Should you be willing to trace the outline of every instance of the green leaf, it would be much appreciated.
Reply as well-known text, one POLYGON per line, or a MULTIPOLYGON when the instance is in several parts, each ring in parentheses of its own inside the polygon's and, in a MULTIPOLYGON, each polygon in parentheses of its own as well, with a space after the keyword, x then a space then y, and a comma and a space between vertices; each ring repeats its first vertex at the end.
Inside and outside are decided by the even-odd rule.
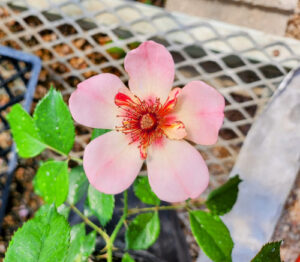
POLYGON ((20 104, 15 104, 11 109, 10 113, 6 117, 9 123, 13 136, 14 140, 16 143, 18 153, 21 157, 26 158, 33 157, 39 154, 44 150, 46 146, 41 142, 41 139, 37 129, 35 126, 34 122, 30 115, 24 110, 20 104))
POLYGON ((91 138, 92 140, 106 133, 112 131, 109 129, 93 129, 91 138))
POLYGON ((68 219, 71 208, 68 206, 64 204, 63 204, 58 207, 57 208, 57 212, 61 215, 65 217, 67 219, 68 219))
POLYGON ((85 231, 85 225, 82 223, 76 225, 72 227, 71 231, 71 235, 70 246, 67 258, 66 257, 66 262, 83 262, 87 261, 90 254, 94 251, 96 242, 96 232, 94 231, 90 233, 90 234, 86 236, 85 231))
MULTIPOLYGON (((48 212, 49 212, 51 206, 54 206, 54 204, 45 204, 41 206, 40 207, 35 213, 34 216, 35 218, 39 216, 42 216, 48 212)), ((56 210, 57 212, 57 209, 56 210)))
POLYGON ((67 197, 68 202, 72 204, 76 204, 83 196, 87 190, 88 188, 89 183, 86 176, 82 166, 78 166, 76 167, 71 169, 71 171, 69 175, 69 188, 68 199, 67 197))
POLYGON ((211 192, 208 197, 206 203, 207 208, 214 214, 219 215, 223 215, 230 211, 234 205, 237 199, 238 193, 238 186, 241 181, 243 181, 238 177, 240 176, 236 175, 228 180, 225 184, 211 192))
POLYGON ((126 56, 126 53, 122 48, 118 47, 112 47, 108 49, 107 48, 107 52, 115 59, 119 59, 122 58, 126 56))
POLYGON ((128 46, 130 50, 135 49, 141 44, 141 42, 135 41, 136 42, 132 42, 128 44, 128 46))
POLYGON ((154 244, 157 239, 159 235, 160 229, 160 222, 158 212, 153 212, 149 213, 143 213, 138 215, 130 224, 126 231, 125 237, 126 243, 126 249, 132 249, 136 250, 149 248, 153 244, 154 244))
POLYGON ((135 262, 135 260, 127 253, 125 253, 122 258, 122 262, 135 262))
POLYGON ((71 232, 70 245, 68 253, 66 260, 66 262, 73 262, 77 261, 81 262, 82 255, 81 254, 80 250, 81 246, 85 239, 85 227, 83 223, 75 225, 71 228, 71 232))
POLYGON ((260 251, 251 261, 252 262, 281 262, 280 253, 281 240, 277 242, 274 242, 265 244, 260 251))
POLYGON ((87 261, 88 257, 94 252, 96 243, 96 233, 97 232, 93 231, 92 232, 88 234, 85 238, 85 240, 82 245, 81 248, 82 255, 83 261, 87 261))
POLYGON ((44 143, 48 145, 56 150, 65 154, 69 153, 73 146, 75 137, 75 130, 72 118, 69 110, 67 106, 64 102, 61 94, 52 88, 51 88, 47 95, 39 102, 35 110, 34 115, 35 126, 39 129, 39 134, 42 139, 44 143))
POLYGON ((17 231, 10 242, 8 249, 5 256, 5 262, 54 262, 52 261, 60 262, 64 262, 69 246, 70 228, 65 218, 56 212, 54 205, 48 205, 41 210, 33 219, 28 221, 20 228, 17 231))
POLYGON ((154 193, 151 188, 147 177, 145 176, 141 176, 137 178, 134 183, 134 192, 137 197, 144 203, 151 205, 160 205, 160 201, 156 195, 154 193))
POLYGON ((86 198, 84 205, 84 214, 86 217, 90 217, 94 216, 94 214, 90 207, 89 206, 88 198, 86 198))
POLYGON ((189 212, 191 228, 193 234, 198 244, 202 249, 207 256, 215 262, 227 262, 231 261, 231 255, 233 247, 233 242, 231 238, 230 234, 227 228, 220 218, 209 213, 199 210, 195 211, 191 211, 189 212))
POLYGON ((88 191, 88 203, 90 208, 93 213, 99 220, 102 226, 105 226, 111 219, 113 214, 114 206, 114 196, 112 195, 105 194, 100 192, 90 185, 88 191))
POLYGON ((48 203, 55 203, 57 207, 61 205, 66 199, 68 194, 69 181, 68 180, 68 169, 67 162, 49 161, 42 164, 37 173, 34 184, 36 193, 43 197, 44 201, 48 203))

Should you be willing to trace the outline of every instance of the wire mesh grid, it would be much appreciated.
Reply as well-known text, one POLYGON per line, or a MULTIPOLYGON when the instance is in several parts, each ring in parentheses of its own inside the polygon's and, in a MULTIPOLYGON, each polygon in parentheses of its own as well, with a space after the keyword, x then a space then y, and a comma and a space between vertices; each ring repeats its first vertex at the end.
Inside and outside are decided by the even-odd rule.
MULTIPOLYGON (((298 64, 300 56, 296 52, 300 45, 290 41, 266 36, 255 32, 228 26, 211 21, 167 12, 162 9, 125 1, 113 0, 84 0, 80 1, 52 0, 13 1, 1 0, 0 5, 0 43, 38 55, 43 61, 43 67, 35 96, 36 100, 45 93, 50 82, 54 83, 55 87, 62 91, 65 101, 67 101, 71 93, 79 82, 93 75, 103 72, 116 73, 126 84, 128 79, 123 67, 123 58, 128 51, 138 46, 140 42, 151 39, 163 44, 169 49, 175 61, 176 73, 174 86, 183 86, 191 80, 202 80, 215 87, 223 94, 226 100, 225 119, 218 143, 213 146, 196 146, 208 164, 211 175, 210 187, 214 188, 225 181, 234 164, 244 140, 253 122, 270 98, 285 75, 298 64)), ((76 130, 78 134, 74 148, 78 157, 83 155, 83 150, 90 137, 90 129, 78 125, 76 130)))

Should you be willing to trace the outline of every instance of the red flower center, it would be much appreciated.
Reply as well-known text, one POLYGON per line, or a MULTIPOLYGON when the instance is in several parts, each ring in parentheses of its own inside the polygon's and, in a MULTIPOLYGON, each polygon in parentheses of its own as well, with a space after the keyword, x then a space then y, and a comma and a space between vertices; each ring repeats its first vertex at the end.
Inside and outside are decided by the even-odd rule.
POLYGON ((159 98, 146 100, 141 100, 132 94, 127 90, 121 90, 115 97, 115 103, 120 109, 121 114, 116 117, 122 117, 122 126, 116 127, 116 130, 128 135, 130 135, 131 141, 130 143, 138 142, 142 159, 146 159, 148 146, 154 142, 160 140, 165 135, 169 137, 169 133, 173 136, 175 135, 169 131, 174 129, 182 131, 184 129, 184 125, 179 121, 174 122, 174 118, 170 117, 170 113, 174 108, 176 104, 176 97, 180 91, 173 93, 174 97, 170 96, 164 104, 162 105, 159 98))
POLYGON ((157 120, 155 115, 150 113, 149 113, 142 115, 142 117, 140 119, 140 125, 141 129, 149 131, 150 130, 155 129, 157 124, 157 120))

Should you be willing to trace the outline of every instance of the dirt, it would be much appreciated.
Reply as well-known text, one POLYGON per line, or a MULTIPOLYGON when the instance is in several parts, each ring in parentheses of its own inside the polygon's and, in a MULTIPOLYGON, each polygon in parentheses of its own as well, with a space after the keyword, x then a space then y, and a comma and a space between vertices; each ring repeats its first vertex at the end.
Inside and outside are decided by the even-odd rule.
POLYGON ((278 223, 273 236, 273 240, 283 240, 281 249, 281 253, 282 259, 286 262, 294 262, 300 254, 300 171, 298 177, 295 182, 294 187, 289 196, 287 200, 283 211, 280 219, 278 223))
POLYGON ((13 234, 23 223, 33 216, 36 211, 42 203, 42 201, 33 191, 32 180, 35 175, 37 169, 38 163, 39 158, 32 160, 21 160, 19 165, 15 172, 12 184, 11 185, 9 199, 7 204, 7 208, 6 215, 3 221, 1 234, 0 235, 0 261, 4 256, 7 245, 13 234))
POLYGON ((300 1, 298 2, 298 6, 296 9, 294 13, 290 18, 288 22, 286 32, 286 36, 289 37, 297 39, 300 39, 300 1))

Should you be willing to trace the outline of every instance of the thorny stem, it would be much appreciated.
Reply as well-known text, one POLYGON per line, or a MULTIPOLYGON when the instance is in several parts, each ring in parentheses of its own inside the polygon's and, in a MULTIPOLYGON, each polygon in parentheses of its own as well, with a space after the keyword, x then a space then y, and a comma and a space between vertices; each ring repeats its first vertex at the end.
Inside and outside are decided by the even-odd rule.
POLYGON ((193 202, 189 200, 188 200, 183 204, 174 205, 166 206, 158 206, 142 208, 133 208, 128 210, 128 215, 133 215, 142 212, 160 211, 167 210, 177 210, 184 209, 188 211, 190 211, 194 206, 194 208, 198 208, 202 206, 204 204, 205 200, 203 200, 195 202, 195 201, 193 202))
POLYGON ((110 238, 108 234, 103 230, 91 221, 75 206, 72 204, 68 202, 67 203, 74 212, 82 219, 84 223, 88 225, 92 228, 98 233, 102 236, 106 243, 108 243, 110 240, 110 238))
POLYGON ((78 164, 82 164, 83 162, 83 160, 79 158, 69 155, 68 156, 67 155, 68 159, 72 160, 78 163, 78 164))
POLYGON ((98 233, 102 236, 106 243, 106 245, 104 249, 105 252, 106 250, 106 254, 101 255, 102 257, 107 259, 107 262, 112 262, 112 252, 114 248, 114 246, 113 245, 118 233, 119 232, 127 217, 128 213, 128 195, 127 191, 124 191, 124 205, 123 214, 117 224, 114 230, 110 236, 103 230, 91 221, 75 206, 72 204, 68 202, 67 203, 74 212, 82 219, 84 223, 88 225, 92 228, 98 233))
POLYGON ((188 205, 186 204, 182 204, 180 205, 161 206, 157 206, 144 208, 133 208, 128 210, 128 215, 131 215, 136 214, 142 212, 156 211, 165 210, 171 210, 184 209, 188 208, 188 205))
MULTIPOLYGON (((124 191, 124 209, 123 214, 113 232, 111 236, 111 237, 102 229, 95 224, 87 217, 74 205, 68 202, 66 202, 75 213, 82 219, 84 223, 88 225, 92 228, 105 240, 106 244, 104 250, 106 250, 106 254, 103 254, 102 257, 107 259, 107 262, 112 262, 112 252, 114 248, 113 244, 115 240, 118 233, 127 217, 128 203, 128 198, 127 191, 124 191)), ((49 149, 67 158, 67 160, 72 160, 78 163, 78 164, 82 164, 83 163, 82 159, 74 157, 58 150, 50 146, 46 145, 49 149)))
POLYGON ((196 203, 192 203, 188 200, 185 204, 181 204, 169 206, 158 206, 143 208, 138 208, 128 209, 128 195, 127 190, 124 193, 124 203, 123 214, 117 224, 110 237, 104 230, 103 230, 91 221, 75 206, 68 202, 66 202, 75 213, 82 219, 84 223, 88 225, 95 230, 98 234, 102 236, 106 243, 105 248, 101 251, 106 251, 106 253, 98 256, 102 258, 106 258, 107 262, 112 262, 113 256, 112 258, 114 247, 114 242, 123 224, 125 224, 127 217, 134 214, 142 212, 156 211, 165 210, 173 210, 184 209, 189 210, 193 207, 199 206, 203 204, 203 202, 196 203))

